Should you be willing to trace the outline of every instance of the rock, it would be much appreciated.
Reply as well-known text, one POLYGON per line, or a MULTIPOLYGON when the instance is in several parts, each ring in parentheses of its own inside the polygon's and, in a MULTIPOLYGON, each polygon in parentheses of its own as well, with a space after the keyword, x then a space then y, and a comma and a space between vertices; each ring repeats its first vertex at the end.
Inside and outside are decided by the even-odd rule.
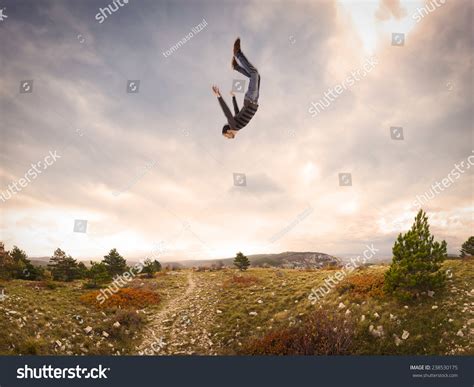
POLYGON ((84 330, 86 334, 90 333, 93 329, 92 327, 88 326, 84 329, 84 330))
POLYGON ((448 322, 453 322, 454 321, 451 317, 450 319, 449 317, 448 322))
POLYGON ((218 309, 216 311, 217 314, 222 314, 222 311, 218 309))
POLYGON ((259 303, 257 304, 263 304, 263 301, 261 300, 256 301, 259 303))
POLYGON ((410 333, 408 331, 404 330, 403 329, 402 338, 404 340, 405 340, 409 337, 410 333))
POLYGON ((56 340, 55 342, 58 347, 61 347, 62 345, 61 341, 60 340, 56 340))
POLYGON ((437 305, 433 305, 432 308, 434 310, 438 309, 438 306, 437 305))
POLYGON ((338 306, 339 309, 344 309, 346 306, 345 307, 344 303, 340 302, 338 306))
POLYGON ((347 309, 345 314, 347 315, 351 314, 351 311, 348 309, 347 309))
POLYGON ((360 320, 361 322, 365 321, 365 315, 362 315, 360 320))
POLYGON ((375 318, 379 318, 381 316, 376 312, 375 311, 374 316, 375 318))
POLYGON ((403 307, 406 309, 410 308, 406 305, 403 307))
POLYGON ((379 338, 383 336, 384 335, 383 326, 377 326, 377 327, 375 330, 373 325, 370 325, 369 328, 369 332, 375 337, 379 337, 379 338))
POLYGON ((392 335, 394 336, 394 338, 396 346, 399 346, 402 341, 396 334, 392 335))
POLYGON ((257 316, 257 312, 253 311, 248 313, 250 314, 248 315, 253 316, 257 316))
POLYGON ((113 324, 113 327, 117 328, 120 327, 121 324, 117 321, 113 324))
POLYGON ((396 316, 390 313, 390 320, 395 320, 396 318, 396 316))
POLYGON ((107 337, 105 338, 109 337, 109 334, 105 331, 103 331, 102 334, 102 336, 107 337))
POLYGON ((456 336, 463 337, 464 335, 464 334, 461 329, 456 333, 456 336))
POLYGON ((434 291, 428 291, 427 293, 429 297, 433 297, 435 293, 434 291))

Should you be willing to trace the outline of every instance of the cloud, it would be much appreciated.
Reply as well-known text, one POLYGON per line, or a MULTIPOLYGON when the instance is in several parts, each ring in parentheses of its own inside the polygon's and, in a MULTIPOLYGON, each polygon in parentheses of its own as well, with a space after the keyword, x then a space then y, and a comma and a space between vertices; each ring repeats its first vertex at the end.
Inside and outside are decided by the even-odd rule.
MULTIPOLYGON (((99 25, 93 18, 97 10, 89 4, 39 1, 29 8, 20 4, 2 27, 12 37, 4 42, 3 71, 0 81, 0 103, 5 107, 1 125, 0 190, 4 191, 50 150, 58 149, 64 155, 54 166, 6 203, 0 202, 0 232, 8 247, 17 244, 31 255, 49 255, 58 245, 74 256, 82 258, 100 257, 113 247, 129 258, 145 255, 161 240, 167 245, 167 258, 197 258, 233 256, 240 249, 249 254, 290 250, 316 250, 335 254, 358 253, 371 240, 388 256, 396 234, 407 228, 415 214, 409 204, 471 153, 472 91, 470 87, 470 24, 468 3, 450 2, 407 32, 405 47, 393 47, 387 34, 376 33, 378 66, 314 119, 308 112, 309 103, 346 78, 368 55, 357 35, 357 24, 341 16, 336 2, 295 3, 290 7, 282 2, 236 4, 227 2, 198 3, 185 10, 151 1, 130 4, 99 25), (211 83, 218 83, 230 103, 227 90, 236 74, 229 69, 232 42, 240 33, 244 50, 262 73, 260 111, 234 141, 226 141, 219 133, 225 118, 210 90, 211 83), (168 58, 160 54, 205 17, 209 26, 168 58), (310 205, 314 212, 274 244, 267 241, 310 205), (88 234, 72 233, 73 219, 89 219, 88 234), (19 80, 34 79, 34 93, 18 94, 19 80), (405 141, 393 141, 389 134, 390 125, 404 127, 405 141), (127 79, 141 79, 139 94, 124 92, 127 79), (339 172, 352 172, 353 187, 339 187, 339 172), (246 173, 247 187, 233 187, 234 172, 246 173), (156 164, 145 173, 138 173, 153 160, 156 164), (79 33, 85 37, 83 44, 76 38, 79 33)), ((472 207, 472 170, 468 171, 451 187, 426 205, 437 238, 446 238, 451 251, 456 251, 472 226, 467 210, 472 207)), ((380 6, 396 18, 403 13, 393 1, 380 6)))

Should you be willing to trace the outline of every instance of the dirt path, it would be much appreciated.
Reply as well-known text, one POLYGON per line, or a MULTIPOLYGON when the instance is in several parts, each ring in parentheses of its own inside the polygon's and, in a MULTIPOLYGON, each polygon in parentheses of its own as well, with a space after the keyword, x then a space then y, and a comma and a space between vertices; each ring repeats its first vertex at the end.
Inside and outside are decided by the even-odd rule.
POLYGON ((190 270, 187 274, 187 285, 186 290, 172 300, 160 311, 152 316, 146 330, 144 338, 138 349, 138 354, 149 355, 196 354, 211 354, 213 342, 209 339, 210 334, 207 330, 212 322, 212 317, 215 309, 211 307, 214 293, 209 289, 208 285, 200 281, 198 276, 190 270))

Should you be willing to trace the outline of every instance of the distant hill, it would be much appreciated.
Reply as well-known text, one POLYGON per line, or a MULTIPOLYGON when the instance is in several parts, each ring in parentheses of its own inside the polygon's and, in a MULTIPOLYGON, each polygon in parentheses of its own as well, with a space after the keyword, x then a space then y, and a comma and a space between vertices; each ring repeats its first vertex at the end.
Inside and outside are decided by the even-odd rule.
MULTIPOLYGON (((326 254, 317 252, 284 252, 277 254, 265 254, 249 255, 248 257, 253 267, 270 267, 293 268, 318 268, 342 264, 339 258, 326 254)), ((233 266, 233 262, 234 258, 223 258, 225 259, 202 260, 190 260, 171 262, 163 262, 163 266, 167 267, 180 268, 199 267, 224 266, 229 267, 233 266)))

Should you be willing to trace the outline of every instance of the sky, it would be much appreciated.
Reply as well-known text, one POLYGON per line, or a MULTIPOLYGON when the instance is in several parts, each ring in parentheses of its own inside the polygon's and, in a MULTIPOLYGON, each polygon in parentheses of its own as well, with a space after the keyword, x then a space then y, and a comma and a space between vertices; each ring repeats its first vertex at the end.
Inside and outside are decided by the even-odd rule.
MULTIPOLYGON (((455 254, 473 232, 474 154, 473 150, 472 1, 394 1, 273 1, 121 1, 122 6, 102 20, 97 14, 113 1, 1 1, 4 18, 0 23, 1 49, 0 66, 0 238, 9 249, 16 244, 31 256, 50 256, 58 246, 77 259, 102 258, 113 246, 127 259, 155 255, 164 260, 226 258, 241 250, 246 254, 315 251, 341 256, 360 255, 371 244, 381 256, 389 256, 398 233, 408 231, 420 206, 427 212, 435 240, 447 240, 449 253, 455 254), (244 52, 261 74, 259 109, 252 121, 231 141, 220 135, 225 120, 210 86, 217 83, 229 104, 233 79, 244 79, 230 68, 233 40, 240 35, 244 52), (339 91, 326 107, 314 115, 311 106, 337 87, 339 91), (173 52, 167 52, 201 22, 204 27, 173 52), (139 80, 137 93, 127 93, 128 82, 139 80), (392 33, 404 34, 403 46, 393 42, 392 33), (372 67, 362 72, 362 66, 370 62, 372 67)), ((242 105, 244 95, 237 92, 237 99, 242 105)))

